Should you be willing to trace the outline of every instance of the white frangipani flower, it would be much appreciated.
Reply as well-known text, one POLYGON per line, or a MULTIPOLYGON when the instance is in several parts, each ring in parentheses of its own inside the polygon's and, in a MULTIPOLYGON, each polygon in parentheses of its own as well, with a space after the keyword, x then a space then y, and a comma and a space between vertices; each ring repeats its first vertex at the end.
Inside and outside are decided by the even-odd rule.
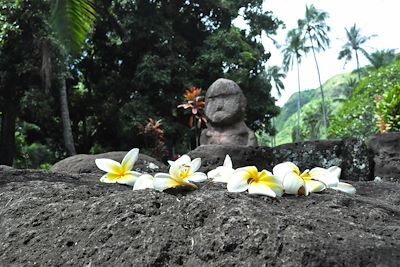
POLYGON ((154 188, 154 178, 152 175, 148 174, 144 174, 140 176, 139 176, 136 181, 134 185, 133 190, 141 190, 149 188, 152 189, 154 188))
POLYGON ((220 166, 213 170, 209 171, 207 175, 209 179, 213 179, 213 182, 216 182, 227 183, 234 172, 233 165, 231 159, 229 155, 226 155, 223 165, 224 166, 220 166))
POLYGON ((136 180, 141 174, 135 171, 131 171, 134 165, 138 158, 139 153, 139 149, 135 148, 127 153, 123 159, 121 163, 119 163, 111 159, 106 159, 104 158, 95 160, 97 167, 107 173, 100 178, 100 181, 106 183, 116 183, 129 185, 133 186, 136 180))
POLYGON ((227 184, 227 188, 229 192, 242 192, 248 190, 249 194, 253 194, 266 195, 272 197, 277 197, 282 196, 283 192, 282 186, 279 179, 271 174, 269 171, 263 170, 259 173, 258 170, 255 166, 248 166, 241 168, 237 169, 229 180, 227 184))
POLYGON ((195 172, 200 168, 201 164, 201 159, 197 158, 192 161, 188 155, 184 155, 175 161, 169 161, 170 167, 169 174, 163 173, 157 173, 154 178, 154 188, 159 191, 162 191, 169 188, 184 187, 188 187, 197 188, 197 186, 191 182, 204 182, 207 178, 206 174, 199 172, 195 172))
POLYGON ((335 166, 326 169, 318 167, 305 171, 301 173, 298 167, 293 162, 286 162, 276 165, 273 169, 273 173, 281 180, 285 193, 299 195, 307 195, 313 192, 319 192, 329 188, 345 192, 350 194, 355 193, 355 188, 349 184, 340 182, 339 181, 341 170, 339 167, 335 166))

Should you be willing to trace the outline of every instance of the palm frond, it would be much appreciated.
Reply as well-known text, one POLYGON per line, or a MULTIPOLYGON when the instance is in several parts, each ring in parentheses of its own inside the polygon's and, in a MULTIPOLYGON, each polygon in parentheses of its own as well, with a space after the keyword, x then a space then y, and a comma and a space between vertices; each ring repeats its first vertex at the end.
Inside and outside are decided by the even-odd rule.
POLYGON ((94 0, 55 0, 53 7, 51 21, 54 30, 62 42, 71 53, 78 53, 82 47, 89 32, 92 30, 96 16, 94 0))

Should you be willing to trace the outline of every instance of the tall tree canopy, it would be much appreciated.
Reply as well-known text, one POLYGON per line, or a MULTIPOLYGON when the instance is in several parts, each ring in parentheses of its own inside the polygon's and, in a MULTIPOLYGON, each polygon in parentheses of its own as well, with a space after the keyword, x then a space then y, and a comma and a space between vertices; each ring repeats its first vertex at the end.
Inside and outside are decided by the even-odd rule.
POLYGON ((292 68, 296 62, 297 76, 298 89, 297 108, 297 123, 295 131, 295 141, 300 141, 301 139, 300 131, 301 127, 300 123, 301 119, 301 100, 300 93, 301 89, 300 80, 300 66, 301 60, 303 55, 309 51, 309 47, 305 45, 305 42, 301 32, 299 29, 293 29, 288 32, 286 39, 286 45, 282 51, 283 55, 283 62, 284 70, 287 71, 292 68))
MULTIPOLYGON (((270 55, 264 48, 259 37, 262 31, 272 36, 281 23, 271 13, 262 11, 262 0, 240 1, 213 1, 209 0, 179 1, 160 0, 116 1, 96 1, 97 16, 92 36, 85 40, 84 50, 76 60, 65 61, 65 57, 57 55, 56 46, 51 51, 58 60, 53 72, 64 71, 66 89, 69 99, 71 123, 77 152, 83 153, 142 147, 144 138, 143 127, 150 117, 156 120, 161 119, 164 130, 165 145, 182 153, 190 149, 187 121, 184 111, 176 108, 183 100, 182 94, 191 86, 206 88, 216 79, 222 77, 232 79, 240 85, 248 99, 247 123, 254 129, 270 130, 270 119, 279 112, 270 94, 271 86, 264 71, 264 66, 270 55), (249 26, 247 30, 237 28, 231 22, 240 15, 249 26)), ((16 121, 25 121, 40 127, 40 134, 29 135, 28 141, 45 143, 56 149, 59 156, 63 155, 60 133, 54 132, 61 122, 56 96, 41 106, 47 109, 46 115, 32 114, 33 104, 26 101, 27 97, 44 101, 42 86, 40 78, 41 53, 31 55, 32 47, 44 37, 53 40, 49 23, 51 1, 16 1, 22 3, 17 9, 16 30, 15 43, 10 35, 1 39, 1 63, 9 68, 16 61, 18 66, 33 66, 24 71, 4 69, 6 74, 2 76, 2 90, 19 88, 14 107, 22 111, 17 113, 16 121), (34 29, 29 28, 33 16, 43 25, 34 29), (25 79, 23 84, 19 76, 25 73, 34 76, 36 80, 25 79), (21 57, 25 51, 30 53, 30 57, 21 57), (19 75, 12 78, 6 75, 19 75), (40 27, 45 29, 39 33, 40 27)), ((6 11, 6 20, 12 24, 12 12, 6 11)), ((7 122, 5 110, 0 110, 2 122, 7 122)))
POLYGON ((298 20, 298 25, 299 29, 303 32, 304 36, 304 41, 309 43, 315 61, 320 89, 322 105, 322 118, 324 134, 325 139, 327 135, 327 116, 324 92, 322 85, 319 66, 317 60, 316 51, 324 50, 329 47, 330 41, 328 35, 330 28, 326 23, 326 19, 330 16, 328 13, 321 10, 316 9, 314 5, 306 6, 305 18, 298 20))
POLYGON ((163 119, 166 132, 167 144, 173 146, 183 142, 181 133, 185 130, 187 120, 182 111, 175 109, 181 101, 184 90, 192 86, 206 88, 214 81, 221 77, 232 79, 240 85, 251 104, 248 108, 247 121, 254 130, 264 127, 268 131, 270 117, 278 112, 270 95, 271 87, 263 71, 265 63, 270 56, 255 37, 261 29, 271 34, 275 33, 280 22, 269 13, 261 11, 262 1, 166 1, 110 1, 99 4, 99 12, 106 15, 98 17, 93 37, 78 66, 88 90, 83 97, 91 99, 88 109, 79 111, 87 114, 86 119, 97 121, 95 139, 107 147, 134 146, 141 142, 138 133, 141 123, 149 117, 163 119), (231 23, 240 14, 251 27, 248 31, 237 28, 231 23), (117 134, 119 138, 109 138, 117 134), (103 108, 104 103, 110 108, 103 108))
POLYGON ((364 47, 365 43, 372 37, 375 35, 369 36, 365 36, 361 34, 361 29, 357 27, 355 23, 350 29, 345 28, 347 38, 346 42, 343 46, 342 49, 339 53, 338 59, 343 59, 345 60, 345 64, 353 59, 353 52, 354 52, 356 59, 358 76, 359 80, 361 79, 360 74, 359 52, 360 52, 366 56, 368 55, 368 54, 364 47))

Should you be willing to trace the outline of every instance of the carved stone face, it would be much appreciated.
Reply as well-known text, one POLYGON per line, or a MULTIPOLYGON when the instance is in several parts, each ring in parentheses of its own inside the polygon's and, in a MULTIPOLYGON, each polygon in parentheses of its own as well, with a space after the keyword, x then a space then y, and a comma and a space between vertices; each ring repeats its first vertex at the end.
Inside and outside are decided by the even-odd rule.
POLYGON ((207 105, 205 111, 206 116, 212 123, 217 124, 230 124, 235 122, 235 120, 241 120, 242 114, 241 116, 242 110, 240 103, 241 101, 241 96, 238 94, 221 94, 209 96, 206 100, 207 105))
POLYGON ((213 83, 207 91, 205 101, 206 101, 205 114, 211 124, 216 125, 227 125, 234 124, 238 122, 243 120, 245 114, 246 100, 240 88, 237 84, 230 80, 224 79, 219 79, 213 83))

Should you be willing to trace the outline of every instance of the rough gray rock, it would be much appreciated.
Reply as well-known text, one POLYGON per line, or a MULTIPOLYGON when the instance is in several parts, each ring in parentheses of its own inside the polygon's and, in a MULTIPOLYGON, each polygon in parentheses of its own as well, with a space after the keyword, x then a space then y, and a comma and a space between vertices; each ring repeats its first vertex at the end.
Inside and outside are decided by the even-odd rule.
POLYGON ((341 167, 342 171, 341 179, 347 180, 360 181, 373 180, 373 175, 372 158, 364 142, 354 139, 347 139, 343 140, 335 140, 313 141, 281 145, 274 148, 262 147, 219 146, 213 145, 209 145, 201 146, 188 153, 191 158, 202 157, 202 171, 208 171, 222 165, 226 154, 230 155, 235 168, 251 165, 257 166, 260 169, 272 170, 273 166, 282 162, 290 161, 296 164, 301 170, 310 169, 316 167, 322 167, 327 168, 333 166, 337 166, 341 167))
POLYGON ((202 131, 200 139, 200 144, 206 145, 215 144, 253 146, 257 146, 257 140, 253 131, 247 127, 244 121, 247 101, 241 89, 234 81, 226 79, 220 78, 213 83, 208 89, 205 98, 205 114, 207 118, 207 128, 202 131))
MULTIPOLYGON (((106 158, 115 160, 121 162, 127 152, 121 151, 116 151, 114 152, 110 152, 99 154, 93 155, 81 154, 72 156, 62 160, 58 162, 52 166, 51 171, 56 172, 64 172, 72 174, 91 173, 100 174, 105 173, 96 167, 95 163, 95 159, 102 158, 106 158)), ((137 161, 134 166, 135 171, 151 173, 158 172, 164 172, 167 168, 163 163, 149 156, 140 153, 137 161), (155 165, 159 168, 152 168, 150 167, 155 165), (150 166, 150 163, 155 164, 150 166)))
POLYGON ((273 153, 275 160, 274 164, 286 161, 290 161, 298 165, 301 170, 310 169, 314 167, 320 167, 327 168, 333 166, 339 166, 342 170, 341 179, 357 181, 373 180, 373 165, 372 156, 364 142, 360 140, 352 138, 339 140, 327 140, 311 141, 300 143, 287 144, 275 147, 273 153))
POLYGON ((227 192, 223 185, 208 183, 201 185, 200 189, 186 194, 175 195, 146 190, 133 192, 130 187, 114 184, 100 184, 87 178, 91 174, 69 175, 61 173, 9 169, 0 171, 0 266, 205 266, 397 266, 400 261, 400 184, 392 182, 353 182, 358 194, 352 196, 334 191, 327 191, 305 197, 285 196, 278 199, 227 192))
POLYGON ((386 179, 392 179, 400 181, 400 133, 393 132, 391 133, 387 133, 374 135, 369 138, 367 142, 368 145, 374 155, 374 160, 375 166, 374 171, 374 175, 386 179))
POLYGON ((271 170, 273 166, 274 158, 272 153, 272 149, 265 147, 251 147, 247 146, 227 145, 202 145, 193 150, 187 154, 193 159, 198 157, 202 159, 202 167, 199 169, 204 172, 207 172, 223 164, 226 155, 229 154, 232 160, 234 169, 245 166, 253 165, 260 169, 266 169, 271 170))

